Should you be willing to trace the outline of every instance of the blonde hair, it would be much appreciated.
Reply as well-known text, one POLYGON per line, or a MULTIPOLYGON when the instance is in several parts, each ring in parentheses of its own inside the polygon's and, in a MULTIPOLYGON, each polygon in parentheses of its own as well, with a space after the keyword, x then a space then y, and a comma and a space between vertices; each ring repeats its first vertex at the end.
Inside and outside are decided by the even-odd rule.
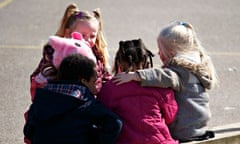
MULTIPOLYGON (((166 64, 169 64, 176 54, 191 54, 191 52, 199 52, 201 60, 201 65, 203 65, 205 70, 207 70, 207 73, 209 73, 213 83, 212 82, 213 86, 217 85, 218 81, 216 71, 211 59, 208 55, 205 49, 201 44, 192 25, 190 23, 182 22, 177 21, 172 23, 164 28, 160 33, 158 37, 158 43, 161 44, 161 51, 166 58, 166 64)), ((194 67, 192 67, 189 65, 190 68, 194 69, 194 67)))
POLYGON ((73 4, 68 5, 65 11, 63 16, 59 27, 55 35, 62 37, 64 37, 66 28, 67 29, 71 29, 70 30, 74 28, 77 20, 85 21, 96 20, 99 22, 99 28, 97 34, 95 45, 97 52, 101 56, 100 59, 103 63, 106 68, 108 65, 108 55, 107 44, 104 38, 103 32, 102 31, 103 23, 102 21, 100 9, 96 9, 91 12, 87 11, 80 11, 75 3, 71 3, 73 4))

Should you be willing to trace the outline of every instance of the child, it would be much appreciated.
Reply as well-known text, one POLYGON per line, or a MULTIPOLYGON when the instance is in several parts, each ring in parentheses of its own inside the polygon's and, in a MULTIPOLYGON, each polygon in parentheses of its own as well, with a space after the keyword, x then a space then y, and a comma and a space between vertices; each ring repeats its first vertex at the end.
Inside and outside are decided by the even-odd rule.
MULTIPOLYGON (((173 139, 170 134, 167 124, 172 123, 174 119, 177 112, 177 104, 175 100, 173 91, 171 89, 157 88, 147 88, 141 87, 139 83, 135 82, 129 82, 125 84, 121 85, 116 85, 110 80, 103 86, 97 97, 100 101, 104 103, 108 108, 112 109, 115 113, 119 115, 123 122, 123 128, 121 133, 117 142, 119 144, 161 144, 165 143, 170 144, 177 144, 178 142, 173 139)), ((118 44, 120 45, 115 58, 115 65, 113 71, 114 73, 127 72, 133 72, 148 67, 148 63, 151 62, 152 53, 145 47, 141 39, 136 40, 122 41, 118 44)))
POLYGON ((49 143, 58 144, 62 143, 81 144, 114 144, 120 132, 122 125, 121 121, 114 113, 107 109, 95 99, 94 95, 97 91, 95 83, 97 78, 97 74, 94 62, 86 57, 79 54, 73 54, 63 59, 58 70, 58 80, 47 83, 45 87, 37 89, 34 101, 29 110, 27 122, 24 127, 24 135, 31 140, 32 144, 40 144, 49 143))
MULTIPOLYGON (((101 15, 99 9, 95 10, 91 12, 85 11, 79 11, 79 10, 76 4, 69 4, 66 9, 59 28, 57 29, 56 35, 61 37, 70 38, 73 32, 78 32, 82 34, 84 39, 89 43, 93 52, 96 57, 97 61, 97 70, 98 78, 96 82, 97 86, 98 92, 104 83, 111 78, 110 74, 107 70, 108 66, 107 55, 108 57, 107 45, 104 38, 102 31, 102 27, 103 27, 101 15)), ((54 51, 52 47, 48 44, 46 44, 43 49, 43 55, 37 67, 31 75, 30 78, 31 85, 30 86, 31 98, 32 102, 34 100, 35 92, 36 88, 43 87, 47 83, 39 83, 38 80, 41 79, 45 79, 44 77, 42 78, 41 71, 50 65, 51 66, 53 62, 53 55, 54 51)), ((27 139, 24 139, 25 143, 29 143, 27 139)), ((28 113, 25 112, 24 116, 27 120, 26 114, 28 113)), ((55 74, 55 71, 52 71, 51 74, 55 74)), ((56 76, 50 75, 54 77, 56 76)))
MULTIPOLYGON (((98 9, 93 11, 94 12, 83 11, 79 11, 77 5, 75 4, 70 4, 66 9, 66 10, 62 19, 61 24, 57 32, 56 33, 57 36, 69 38, 71 37, 71 33, 76 32, 78 32, 82 34, 84 39, 89 43, 92 50, 97 59, 97 68, 98 74, 97 87, 98 91, 99 91, 103 83, 110 79, 111 77, 107 70, 108 65, 108 61, 107 59, 108 53, 105 40, 104 39, 102 31, 102 21, 100 12, 98 9)), ((30 77, 31 83, 31 97, 33 101, 34 97, 34 95, 36 87, 42 87, 45 85, 40 83, 39 83, 35 80, 38 75, 42 69, 44 67, 47 65, 52 64, 52 59, 54 51, 47 43, 44 47, 43 51, 43 55, 41 60, 38 66, 35 70, 31 75, 30 77)))
POLYGON ((209 105, 209 96, 206 89, 210 89, 217 84, 217 78, 214 66, 211 60, 200 43, 197 37, 193 27, 191 24, 183 22, 174 22, 162 30, 157 40, 159 49, 159 54, 164 66, 161 68, 154 68, 142 70, 138 70, 137 72, 125 74, 125 73, 120 74, 114 78, 116 83, 121 84, 132 80, 141 81, 141 86, 153 86, 166 88, 170 87, 174 89, 176 98, 179 108, 177 116, 173 124, 170 125, 170 130, 173 137, 180 140, 182 142, 196 140, 202 140, 214 137, 214 132, 206 130, 207 123, 211 116, 209 105))

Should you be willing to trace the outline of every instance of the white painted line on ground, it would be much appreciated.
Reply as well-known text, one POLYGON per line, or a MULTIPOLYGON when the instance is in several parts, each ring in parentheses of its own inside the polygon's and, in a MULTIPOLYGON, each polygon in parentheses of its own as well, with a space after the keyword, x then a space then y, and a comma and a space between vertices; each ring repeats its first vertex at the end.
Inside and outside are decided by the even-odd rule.
MULTIPOLYGON (((42 49, 43 46, 39 45, 0 45, 0 49, 3 48, 12 48, 27 49, 42 49)), ((209 55, 218 55, 222 56, 220 55, 225 56, 240 56, 240 52, 227 52, 222 51, 218 52, 209 52, 209 55)))
POLYGON ((39 45, 0 45, 0 48, 12 48, 25 49, 40 49, 43 47, 39 45))

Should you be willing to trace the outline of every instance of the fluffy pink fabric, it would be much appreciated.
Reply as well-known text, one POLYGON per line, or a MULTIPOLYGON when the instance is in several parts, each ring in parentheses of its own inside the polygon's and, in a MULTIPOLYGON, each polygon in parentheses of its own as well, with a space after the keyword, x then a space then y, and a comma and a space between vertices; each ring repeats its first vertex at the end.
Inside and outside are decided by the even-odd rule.
POLYGON ((88 43, 83 39, 81 34, 77 32, 72 33, 72 38, 64 38, 56 36, 50 36, 48 43, 51 45, 54 50, 53 59, 53 64, 58 68, 62 60, 67 56, 78 53, 91 59, 96 63, 96 58, 91 49, 89 46, 89 43, 88 43))

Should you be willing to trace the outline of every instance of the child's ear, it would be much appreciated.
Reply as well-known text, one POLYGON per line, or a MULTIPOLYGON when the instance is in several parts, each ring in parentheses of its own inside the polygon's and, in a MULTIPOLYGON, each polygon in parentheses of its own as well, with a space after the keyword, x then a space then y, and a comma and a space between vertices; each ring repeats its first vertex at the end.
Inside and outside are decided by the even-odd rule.
POLYGON ((82 84, 86 85, 87 84, 87 80, 86 79, 82 79, 80 80, 82 84))

